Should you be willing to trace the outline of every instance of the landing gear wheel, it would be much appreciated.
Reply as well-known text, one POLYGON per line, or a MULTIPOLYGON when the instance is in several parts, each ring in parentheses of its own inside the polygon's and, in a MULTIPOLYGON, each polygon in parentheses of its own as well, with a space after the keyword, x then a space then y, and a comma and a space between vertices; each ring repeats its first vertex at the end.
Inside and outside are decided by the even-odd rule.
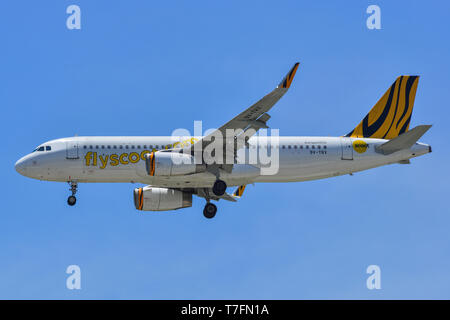
POLYGON ((215 205, 212 203, 207 203, 204 208, 203 213, 206 218, 210 219, 214 217, 216 215, 217 209, 216 205, 215 205))
POLYGON ((76 197, 74 196, 69 196, 67 200, 68 205, 72 206, 75 205, 76 201, 76 197))
POLYGON ((225 182, 221 180, 216 180, 213 186, 212 190, 215 196, 221 196, 225 193, 227 186, 225 182))

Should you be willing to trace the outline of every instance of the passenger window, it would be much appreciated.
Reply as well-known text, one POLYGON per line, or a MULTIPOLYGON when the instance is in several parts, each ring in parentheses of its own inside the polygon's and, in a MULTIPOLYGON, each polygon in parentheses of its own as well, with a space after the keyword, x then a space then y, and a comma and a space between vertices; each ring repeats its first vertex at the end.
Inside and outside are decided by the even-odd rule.
POLYGON ((300 145, 300 149, 303 149, 303 145, 300 145))
POLYGON ((309 145, 305 145, 307 146, 304 148, 309 149, 309 145))
POLYGON ((320 145, 316 148, 321 149, 321 146, 320 145))
POLYGON ((140 149, 140 145, 139 146, 138 144, 137 149, 140 149))
POLYGON ((284 146, 283 144, 282 149, 285 149, 285 145, 284 146))
POLYGON ((91 149, 93 149, 93 146, 91 145, 88 147, 91 149))
POLYGON ((123 146, 121 145, 120 144, 119 149, 123 149, 123 146))
POLYGON ((328 147, 326 145, 322 147, 325 149, 328 147))
POLYGON ((115 145, 114 144, 113 149, 117 149, 117 146, 115 145))
POLYGON ((129 146, 127 145, 124 147, 127 149, 129 149, 129 146))
POLYGON ((109 149, 111 149, 111 146, 109 145, 106 147, 109 149))
POLYGON ((315 149, 315 146, 314 145, 310 148, 315 149))
POLYGON ((289 144, 288 149, 291 149, 291 145, 290 146, 289 144))
POLYGON ((87 146, 85 145, 82 147, 85 149, 87 149, 87 146))
POLYGON ((102 145, 102 149, 106 148, 104 147, 106 146, 102 145))
POLYGON ((294 149, 297 149, 297 145, 294 145, 294 149))
POLYGON ((46 146, 46 151, 50 151, 51 150, 51 146, 46 146))

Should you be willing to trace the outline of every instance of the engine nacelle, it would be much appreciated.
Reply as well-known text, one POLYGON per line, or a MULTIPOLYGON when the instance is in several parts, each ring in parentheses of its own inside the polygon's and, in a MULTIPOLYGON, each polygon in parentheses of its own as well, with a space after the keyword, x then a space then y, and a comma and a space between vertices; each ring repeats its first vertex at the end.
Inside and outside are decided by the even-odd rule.
POLYGON ((158 211, 173 210, 192 206, 192 193, 185 192, 178 190, 172 189, 147 186, 143 188, 136 188, 134 191, 134 201, 136 209, 146 211, 158 211))
POLYGON ((194 164, 194 158, 190 155, 177 152, 153 152, 145 155, 146 161, 146 168, 148 175, 153 176, 169 176, 184 175, 196 173, 201 172, 205 170, 205 164, 194 164))

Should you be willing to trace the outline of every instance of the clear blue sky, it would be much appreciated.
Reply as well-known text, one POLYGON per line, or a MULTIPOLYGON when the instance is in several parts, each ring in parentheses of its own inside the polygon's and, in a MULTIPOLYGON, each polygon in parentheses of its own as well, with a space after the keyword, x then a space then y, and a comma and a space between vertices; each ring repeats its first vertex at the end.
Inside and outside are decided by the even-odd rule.
POLYGON ((448 196, 450 45, 448 40, 450 7, 447 1, 158 1, 5 1, 0 4, 1 51, 0 102, 3 115, 0 131, 3 138, 0 231, 0 298, 87 298, 187 299, 418 298, 450 298, 450 257, 448 196), (433 153, 413 160, 411 165, 393 165, 322 181, 248 186, 239 204, 220 201, 218 215, 211 221, 202 216, 204 200, 197 197, 192 208, 164 213, 144 213, 135 211, 132 196, 133 184, 80 184, 76 207, 67 207, 68 184, 42 182, 23 177, 14 170, 15 161, 46 140, 76 135, 170 135, 174 128, 193 128, 193 120, 202 120, 206 128, 220 126, 271 90, 297 59, 302 63, 289 93, 271 111, 270 127, 279 128, 281 135, 342 135, 353 129, 399 74, 421 74, 411 125, 434 124, 422 140, 433 145, 433 153), (72 3, 82 7, 82 30, 67 30, 65 9, 72 3), (382 290, 367 290, 365 268, 373 263, 381 267, 382 290), (67 265, 78 264, 82 272, 82 290, 66 290, 67 265), (371 4, 380 5, 382 30, 366 29, 366 7, 371 4))

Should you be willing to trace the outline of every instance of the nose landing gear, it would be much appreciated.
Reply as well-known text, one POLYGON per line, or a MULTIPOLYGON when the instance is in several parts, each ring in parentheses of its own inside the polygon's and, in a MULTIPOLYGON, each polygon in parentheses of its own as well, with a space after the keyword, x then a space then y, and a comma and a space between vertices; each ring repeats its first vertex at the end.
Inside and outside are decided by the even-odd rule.
POLYGON ((71 188, 69 189, 72 193, 72 195, 68 197, 67 202, 69 206, 72 206, 76 204, 76 199, 75 195, 77 191, 77 182, 73 181, 69 181, 71 182, 67 182, 71 185, 71 188))

